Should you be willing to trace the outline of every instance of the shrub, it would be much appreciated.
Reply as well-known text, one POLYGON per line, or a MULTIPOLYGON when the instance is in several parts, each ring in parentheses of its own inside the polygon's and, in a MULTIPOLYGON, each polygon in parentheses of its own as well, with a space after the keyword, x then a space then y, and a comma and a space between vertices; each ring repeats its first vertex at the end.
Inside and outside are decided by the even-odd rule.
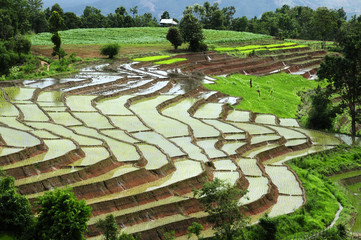
POLYGON ((108 44, 104 46, 101 49, 101 54, 107 56, 111 59, 113 59, 113 57, 119 53, 120 46, 117 44, 108 44))
POLYGON ((171 43, 174 47, 176 49, 179 47, 177 46, 181 46, 183 42, 183 39, 178 28, 176 27, 170 27, 169 29, 166 37, 168 41, 172 42, 171 43))
POLYGON ((15 186, 15 182, 14 178, 9 176, 5 176, 0 171, 0 232, 4 232, 4 231, 20 235, 29 230, 33 225, 34 219, 30 204, 27 198, 17 193, 15 186))

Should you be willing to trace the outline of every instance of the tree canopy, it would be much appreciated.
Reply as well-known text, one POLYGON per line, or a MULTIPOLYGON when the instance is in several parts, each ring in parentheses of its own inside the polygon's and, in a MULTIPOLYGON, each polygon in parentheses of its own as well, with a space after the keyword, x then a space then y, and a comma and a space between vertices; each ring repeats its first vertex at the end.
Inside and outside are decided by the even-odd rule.
POLYGON ((213 228, 215 232, 217 239, 223 239, 230 240, 243 235, 244 228, 248 222, 248 218, 244 216, 240 209, 238 202, 242 195, 243 195, 248 191, 244 190, 240 190, 237 186, 224 182, 217 178, 210 182, 205 182, 201 189, 194 190, 194 196, 197 197, 205 212, 209 214, 207 218, 209 222, 213 224, 213 228))
POLYGON ((343 56, 326 56, 324 61, 321 65, 317 74, 320 79, 326 79, 329 83, 329 90, 340 95, 342 98, 342 106, 346 108, 349 112, 352 120, 351 123, 351 132, 354 137, 356 134, 356 123, 358 116, 357 105, 361 104, 361 23, 356 23, 348 29, 343 32, 338 42, 342 50, 343 56))
POLYGON ((56 239, 59 240, 79 240, 83 239, 83 234, 87 229, 87 221, 89 220, 91 213, 91 208, 87 206, 84 200, 78 201, 71 190, 72 189, 61 190, 57 189, 46 193, 43 196, 39 197, 36 203, 38 207, 36 211, 38 215, 37 220, 36 229, 37 239, 42 240, 56 239))
POLYGON ((31 208, 31 206, 27 198, 17 193, 14 183, 15 183, 15 179, 10 176, 4 176, 1 172, 0 175, 0 232, 8 232, 13 233, 19 235, 23 234, 27 231, 33 227, 34 221, 34 217, 31 208))

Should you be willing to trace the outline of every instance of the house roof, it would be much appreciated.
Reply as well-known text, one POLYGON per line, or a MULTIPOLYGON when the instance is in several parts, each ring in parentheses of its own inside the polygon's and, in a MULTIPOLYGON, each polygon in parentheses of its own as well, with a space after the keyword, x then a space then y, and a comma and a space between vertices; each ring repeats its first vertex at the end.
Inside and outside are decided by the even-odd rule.
POLYGON ((161 19, 160 23, 163 24, 169 24, 176 25, 179 24, 172 19, 161 19))

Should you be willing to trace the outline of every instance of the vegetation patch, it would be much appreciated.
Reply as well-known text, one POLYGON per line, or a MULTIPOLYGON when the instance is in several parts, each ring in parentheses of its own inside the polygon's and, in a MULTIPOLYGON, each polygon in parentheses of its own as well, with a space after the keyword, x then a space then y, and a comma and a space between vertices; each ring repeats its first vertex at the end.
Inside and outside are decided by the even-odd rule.
MULTIPOLYGON (((107 44, 111 43, 126 44, 145 44, 164 43, 168 43, 166 37, 168 28, 150 27, 135 27, 133 28, 102 28, 80 29, 74 29, 63 31, 59 31, 63 41, 63 44, 107 44)), ((205 38, 205 43, 210 44, 232 42, 236 42, 271 38, 271 36, 267 35, 242 32, 219 30, 203 30, 205 38)), ((33 45, 51 45, 51 33, 46 32, 30 36, 33 45)))
POLYGON ((155 62, 155 64, 171 64, 179 62, 185 61, 188 59, 184 58, 175 58, 171 59, 162 61, 155 62))
POLYGON ((168 55, 162 55, 160 56, 153 56, 138 58, 133 59, 133 61, 141 62, 146 61, 154 61, 170 58, 170 56, 168 55))
POLYGON ((244 110, 250 110, 259 113, 275 114, 279 117, 286 118, 297 118, 298 107, 301 103, 301 99, 298 95, 299 92, 309 90, 317 87, 320 83, 314 81, 310 81, 298 75, 291 75, 284 73, 271 75, 259 77, 239 74, 235 74, 228 77, 219 77, 215 84, 204 84, 209 89, 215 91, 219 91, 228 95, 237 97, 241 97, 244 99, 234 108, 244 110), (252 88, 250 86, 252 78, 252 88))

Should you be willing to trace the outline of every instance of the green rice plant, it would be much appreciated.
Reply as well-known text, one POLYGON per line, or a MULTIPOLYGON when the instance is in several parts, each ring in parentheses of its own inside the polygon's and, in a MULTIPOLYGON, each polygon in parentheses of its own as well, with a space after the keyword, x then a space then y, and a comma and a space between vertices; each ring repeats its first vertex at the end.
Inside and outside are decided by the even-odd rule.
POLYGON ((157 64, 170 64, 179 62, 188 60, 185 58, 174 58, 172 59, 167 60, 156 62, 154 63, 157 64))
POLYGON ((158 60, 170 58, 170 56, 168 55, 163 55, 159 56, 153 56, 138 58, 133 59, 133 61, 141 62, 146 61, 156 61, 158 60))
POLYGON ((285 42, 287 43, 277 44, 272 44, 265 46, 268 48, 270 48, 283 47, 297 45, 296 43, 290 42, 285 42))
POLYGON ((247 76, 240 74, 235 74, 228 77, 217 77, 217 80, 215 84, 205 84, 205 87, 211 90, 218 91, 236 97, 243 97, 243 100, 235 108, 243 110, 249 110, 254 112, 274 114, 279 117, 290 118, 296 118, 298 111, 298 105, 302 104, 301 99, 298 95, 298 92, 305 91, 316 88, 320 83, 314 81, 310 81, 298 75, 291 75, 283 73, 266 76, 262 76, 258 77, 254 76, 247 76), (252 77, 253 86, 251 89, 249 81, 252 77), (260 98, 257 90, 259 90, 261 95, 260 98))
POLYGON ((285 50, 293 49, 302 48, 308 47, 308 45, 299 45, 295 46, 288 47, 278 48, 270 48, 269 51, 285 50))

